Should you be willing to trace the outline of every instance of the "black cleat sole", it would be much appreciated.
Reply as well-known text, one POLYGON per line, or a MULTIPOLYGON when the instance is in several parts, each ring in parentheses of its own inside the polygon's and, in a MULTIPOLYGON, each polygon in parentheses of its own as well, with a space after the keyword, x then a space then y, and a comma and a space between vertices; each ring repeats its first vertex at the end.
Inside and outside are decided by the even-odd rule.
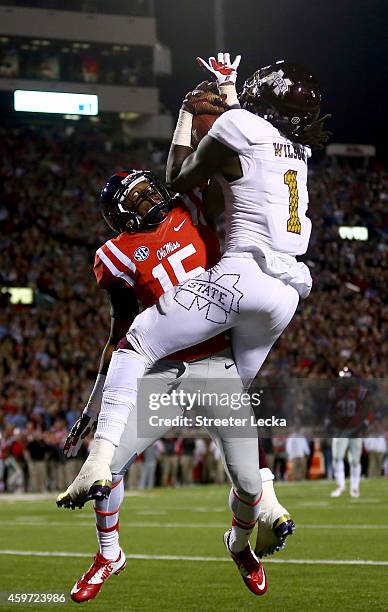
POLYGON ((56 502, 57 507, 61 508, 62 507, 68 509, 81 509, 87 502, 92 500, 101 501, 109 497, 112 489, 112 482, 108 480, 101 480, 94 483, 93 484, 86 495, 75 500, 73 500, 67 491, 58 495, 56 502))

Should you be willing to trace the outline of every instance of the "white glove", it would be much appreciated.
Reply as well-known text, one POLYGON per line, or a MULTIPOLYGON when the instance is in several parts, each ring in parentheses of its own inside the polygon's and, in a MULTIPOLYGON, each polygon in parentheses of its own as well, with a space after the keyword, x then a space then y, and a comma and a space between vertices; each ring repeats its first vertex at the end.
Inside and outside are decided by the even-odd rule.
POLYGON ((237 55, 232 64, 231 62, 229 53, 218 53, 217 60, 213 56, 209 58, 208 63, 200 57, 196 58, 197 63, 204 69, 212 73, 215 77, 218 85, 221 85, 227 82, 235 83, 237 78, 237 69, 241 60, 241 56, 237 55))

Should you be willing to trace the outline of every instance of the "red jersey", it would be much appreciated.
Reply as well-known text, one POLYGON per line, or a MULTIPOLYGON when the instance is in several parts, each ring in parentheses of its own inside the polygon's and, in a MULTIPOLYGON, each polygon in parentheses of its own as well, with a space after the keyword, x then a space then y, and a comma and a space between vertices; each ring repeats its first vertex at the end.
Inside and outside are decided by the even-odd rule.
POLYGON ((356 383, 352 386, 346 387, 340 384, 329 390, 329 399, 331 400, 330 409, 331 418, 334 426, 337 430, 343 434, 357 432, 368 415, 364 403, 367 393, 367 389, 356 383))
MULTIPOLYGON (((140 304, 144 308, 154 305, 163 294, 174 286, 198 275, 215 265, 220 259, 220 249, 217 234, 207 225, 201 209, 202 199, 199 190, 178 196, 173 199, 173 206, 165 221, 154 229, 137 233, 125 232, 105 243, 96 253, 94 272, 99 286, 107 290, 118 285, 132 288, 140 304)), ((224 349, 227 343, 224 333, 174 354, 173 358, 187 361, 205 357, 224 349)))

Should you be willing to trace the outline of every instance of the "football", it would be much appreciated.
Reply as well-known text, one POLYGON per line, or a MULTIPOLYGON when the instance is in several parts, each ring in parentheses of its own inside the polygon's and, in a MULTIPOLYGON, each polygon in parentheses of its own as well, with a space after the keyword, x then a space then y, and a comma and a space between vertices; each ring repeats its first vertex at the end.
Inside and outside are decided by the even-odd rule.
POLYGON ((220 115, 208 114, 201 114, 193 117, 192 130, 192 146, 196 149, 199 143, 208 132, 216 120, 220 115))

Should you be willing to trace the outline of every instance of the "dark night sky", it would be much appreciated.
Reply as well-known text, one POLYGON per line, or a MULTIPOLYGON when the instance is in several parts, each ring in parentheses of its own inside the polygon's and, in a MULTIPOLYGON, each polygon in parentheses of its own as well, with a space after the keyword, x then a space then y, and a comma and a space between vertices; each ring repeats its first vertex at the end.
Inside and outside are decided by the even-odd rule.
MULTIPOLYGON (((234 54, 242 54, 238 85, 256 69, 279 59, 304 63, 310 66, 320 80, 324 98, 323 111, 332 113, 333 117, 328 126, 334 133, 332 141, 378 144, 378 157, 387 157, 383 144, 386 135, 387 51, 386 38, 388 10, 388 0, 225 0, 225 37, 227 50, 234 54)), ((173 78, 161 79, 161 99, 170 109, 177 112, 184 93, 205 77, 194 61, 196 54, 206 58, 214 53, 214 25, 211 0, 155 0, 155 5, 159 40, 172 50, 173 78)))

